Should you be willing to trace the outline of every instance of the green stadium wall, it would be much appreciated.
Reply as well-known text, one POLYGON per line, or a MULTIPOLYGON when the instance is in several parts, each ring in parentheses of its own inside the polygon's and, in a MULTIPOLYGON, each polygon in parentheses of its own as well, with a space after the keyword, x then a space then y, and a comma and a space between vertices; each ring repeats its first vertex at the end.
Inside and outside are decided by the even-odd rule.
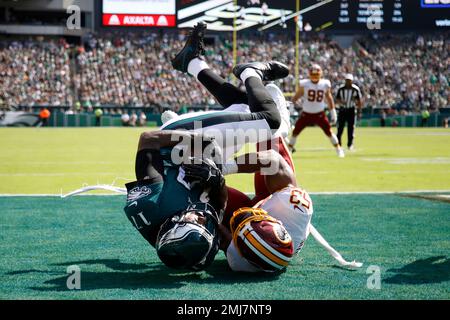
MULTIPOLYGON (((91 127, 96 125, 96 118, 94 114, 84 113, 71 115, 60 112, 53 112, 48 124, 50 127, 91 127)), ((399 127, 420 127, 422 120, 420 115, 409 115, 407 116, 395 116, 387 117, 385 123, 385 127, 393 127, 395 122, 397 122, 399 127)), ((104 127, 118 127, 122 126, 121 120, 120 116, 108 115, 103 115, 101 118, 100 125, 104 127)), ((444 118, 448 117, 433 112, 428 120, 427 127, 442 127, 444 118)), ((381 127, 381 119, 377 117, 375 118, 369 118, 358 121, 358 127, 381 127)), ((161 124, 160 114, 147 114, 147 122, 146 126, 151 127, 160 126, 161 124)))

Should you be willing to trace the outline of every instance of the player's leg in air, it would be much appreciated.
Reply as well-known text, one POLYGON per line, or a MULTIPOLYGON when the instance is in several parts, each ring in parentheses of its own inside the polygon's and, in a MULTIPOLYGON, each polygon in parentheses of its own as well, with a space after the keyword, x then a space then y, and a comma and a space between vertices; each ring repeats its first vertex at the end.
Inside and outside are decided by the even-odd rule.
MULTIPOLYGON (((268 140, 280 127, 282 121, 276 104, 269 91, 264 85, 263 81, 270 81, 286 77, 289 72, 288 67, 281 63, 274 61, 264 63, 259 62, 239 64, 233 70, 234 75, 244 83, 246 91, 244 91, 227 82, 210 69, 206 61, 202 58, 203 50, 203 36, 206 26, 203 22, 195 26, 184 47, 171 62, 176 70, 189 74, 196 78, 217 100, 226 109, 219 112, 208 112, 175 117, 164 124, 161 130, 186 129, 195 131, 198 125, 201 131, 212 136, 220 136, 221 142, 231 132, 239 132, 240 141, 245 140, 245 143, 255 143, 268 140), (245 139, 242 139, 242 132, 244 132, 245 139), (247 136, 247 132, 253 133, 247 136)), ((227 139, 231 141, 223 143, 225 159, 235 153, 243 143, 236 144, 234 139, 227 139)))
MULTIPOLYGON (((241 90, 232 84, 227 82, 213 71, 203 59, 203 35, 206 25, 200 23, 195 26, 184 47, 172 61, 174 68, 182 72, 190 74, 198 80, 217 100, 226 109, 221 112, 204 112, 179 116, 171 112, 166 113, 162 130, 173 129, 180 129, 195 130, 195 122, 200 123, 202 131, 207 135, 211 132, 214 137, 218 132, 223 136, 227 135, 227 130, 239 132, 239 130, 257 132, 256 139, 254 135, 249 137, 245 142, 254 143, 268 140, 272 138, 272 134, 280 135, 282 131, 287 133, 289 126, 289 115, 283 95, 280 89, 272 84, 264 86, 263 81, 270 81, 285 77, 289 72, 286 66, 278 62, 240 64, 234 68, 233 73, 244 83, 246 91, 241 90), (267 133, 260 134, 260 130, 267 133)), ((251 205, 251 199, 236 189, 228 188, 228 210, 235 209, 246 206, 251 205)), ((233 138, 231 144, 223 143, 225 159, 239 150, 243 143, 236 144, 233 138)), ((239 141, 243 141, 242 136, 239 141)))

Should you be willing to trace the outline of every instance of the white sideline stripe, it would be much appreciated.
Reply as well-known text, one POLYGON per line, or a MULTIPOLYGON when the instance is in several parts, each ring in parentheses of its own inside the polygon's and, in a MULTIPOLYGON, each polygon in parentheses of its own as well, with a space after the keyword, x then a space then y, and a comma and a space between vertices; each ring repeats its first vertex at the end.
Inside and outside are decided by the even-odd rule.
MULTIPOLYGON (((0 197, 57 197, 61 198, 62 195, 60 194, 0 194, 0 197)), ((99 194, 81 194, 75 196, 81 196, 93 197, 98 196, 112 196, 119 195, 120 197, 120 194, 114 193, 103 193, 99 194)))
MULTIPOLYGON (((38 177, 42 177, 51 176, 49 177, 56 176, 78 176, 81 174, 79 173, 0 173, 0 177, 6 177, 11 176, 16 177, 14 176, 21 177, 27 177, 31 176, 38 177)), ((118 173, 101 172, 97 172, 94 174, 102 176, 108 176, 115 175, 118 173)))
MULTIPOLYGON (((78 176, 80 173, 0 173, 0 177, 55 177, 74 176, 78 176)), ((396 170, 387 170, 383 171, 365 171, 365 174, 379 174, 396 175, 404 173, 404 171, 396 170)), ((335 172, 333 171, 312 171, 310 172, 305 172, 301 175, 327 175, 335 172)), ((96 172, 97 175, 102 176, 109 176, 114 175, 117 173, 100 172, 96 172)), ((411 172, 415 174, 426 174, 430 171, 423 170, 412 170, 411 172)), ((450 173, 450 170, 437 171, 442 174, 450 173)), ((122 180, 132 181, 133 178, 125 178, 122 180)), ((431 164, 445 164, 443 163, 428 163, 431 164)))
MULTIPOLYGON (((125 161, 121 162, 103 161, 46 161, 42 162, 36 161, 26 161, 24 162, 20 162, 22 166, 23 165, 37 165, 35 166, 44 165, 60 165, 65 164, 63 165, 70 164, 76 165, 87 164, 128 164, 130 163, 125 161)), ((15 165, 18 163, 16 162, 2 162, 3 165, 15 165)))
POLYGON ((365 194, 369 195, 376 194, 405 194, 426 193, 450 193, 450 190, 408 190, 404 191, 370 191, 364 192, 366 191, 356 192, 311 192, 308 194, 315 195, 348 195, 359 194, 363 195, 365 194))
MULTIPOLYGON (((400 174, 404 173, 404 171, 396 170, 386 170, 384 171, 365 171, 364 173, 369 175, 370 174, 377 174, 375 175, 384 174, 391 174, 395 175, 396 174, 400 174)), ((310 172, 303 172, 300 174, 305 175, 326 175, 336 172, 334 171, 312 171, 310 172)), ((421 170, 422 171, 416 170, 411 170, 412 173, 417 174, 423 174, 428 173, 431 171, 421 170)), ((443 171, 438 171, 438 173, 450 173, 450 170, 445 170, 443 171)))
MULTIPOLYGON (((450 189, 448 190, 417 190, 395 191, 372 191, 350 192, 335 192, 331 191, 319 192, 309 192, 310 195, 371 195, 394 194, 404 194, 427 193, 450 193, 450 189)), ((0 194, 0 197, 61 197, 61 194, 0 194)), ((81 194, 76 196, 89 196, 93 197, 98 196, 124 196, 116 193, 102 193, 100 194, 81 194)), ((254 193, 244 193, 250 196, 254 196, 254 193)), ((438 195, 440 196, 449 197, 446 195, 438 195)))

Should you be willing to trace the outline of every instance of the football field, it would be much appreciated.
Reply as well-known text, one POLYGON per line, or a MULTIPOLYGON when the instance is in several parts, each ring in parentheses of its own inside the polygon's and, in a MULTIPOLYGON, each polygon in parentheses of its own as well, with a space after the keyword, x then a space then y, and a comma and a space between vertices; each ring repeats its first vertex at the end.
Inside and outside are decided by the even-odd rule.
MULTIPOLYGON (((327 139, 318 128, 309 128, 300 136, 294 158, 298 181, 311 195, 315 209, 312 222, 327 240, 348 260, 355 259, 364 263, 362 268, 355 270, 342 269, 313 238, 308 239, 304 248, 284 273, 277 276, 238 274, 229 271, 223 253, 219 253, 213 265, 205 271, 185 273, 168 269, 159 262, 154 251, 130 224, 123 212, 125 196, 119 195, 84 196, 62 199, 58 196, 86 185, 115 183, 116 187, 133 180, 134 160, 138 138, 143 129, 117 128, 84 129, 0 128, 0 224, 1 228, 0 299, 309 299, 450 299, 450 131, 442 129, 357 128, 356 150, 342 159, 337 158, 327 139), (80 269, 81 290, 69 290, 67 270, 72 265, 80 269)), ((228 184, 246 192, 253 192, 252 175, 239 175, 227 178, 228 184)))

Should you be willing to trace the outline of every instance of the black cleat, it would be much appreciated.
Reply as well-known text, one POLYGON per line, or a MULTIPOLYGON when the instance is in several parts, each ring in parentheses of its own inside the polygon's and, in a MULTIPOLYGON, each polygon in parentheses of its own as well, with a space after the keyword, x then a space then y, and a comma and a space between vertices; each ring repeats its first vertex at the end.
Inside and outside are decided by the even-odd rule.
POLYGON ((289 74, 289 69, 286 65, 276 61, 271 61, 269 62, 258 62, 238 64, 233 68, 233 72, 236 77, 240 80, 240 76, 245 69, 250 68, 255 69, 256 71, 261 77, 263 81, 273 81, 279 79, 286 78, 289 74))
POLYGON ((206 23, 202 22, 198 22, 190 32, 189 36, 182 50, 171 60, 173 68, 179 71, 186 73, 189 63, 192 59, 197 58, 201 55, 205 55, 204 44, 203 40, 204 32, 207 27, 206 23))

